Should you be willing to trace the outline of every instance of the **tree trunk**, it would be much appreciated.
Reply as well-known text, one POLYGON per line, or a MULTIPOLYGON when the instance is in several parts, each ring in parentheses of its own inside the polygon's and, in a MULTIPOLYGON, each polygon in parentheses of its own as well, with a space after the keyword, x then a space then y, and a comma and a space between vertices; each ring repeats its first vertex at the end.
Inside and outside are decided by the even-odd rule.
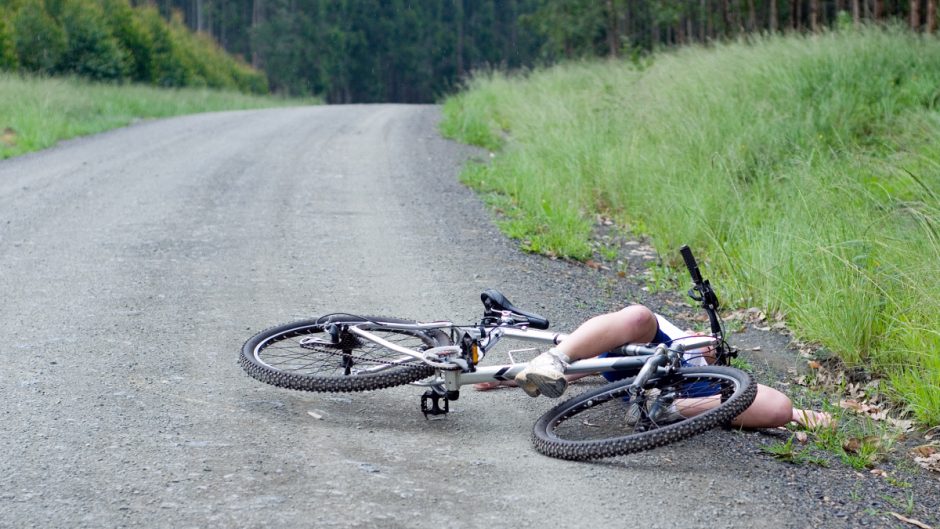
MULTIPOLYGON (((252 9, 251 28, 254 29, 263 22, 263 0, 253 0, 252 9)), ((251 42, 251 62, 253 67, 260 70, 263 66, 263 57, 259 54, 255 45, 251 42)))
POLYGON ((882 0, 873 0, 872 20, 879 21, 882 17, 882 0))
POLYGON ((928 0, 927 5, 927 19, 926 23, 927 25, 926 29, 927 33, 932 34, 936 31, 937 27, 937 0, 928 0))
POLYGON ((732 29, 731 8, 730 0, 723 0, 723 10, 722 10, 724 25, 724 35, 727 36, 732 33, 732 29))
POLYGON ((617 24, 617 15, 613 0, 606 0, 607 16, 607 33, 608 53, 610 58, 614 58, 618 56, 619 40, 619 34, 617 24))
POLYGON ((707 12, 707 0, 699 0, 699 37, 701 42, 706 42, 708 33, 707 32, 706 19, 708 15, 707 12))
POLYGON ((636 44, 634 41, 634 29, 633 24, 634 24, 630 8, 630 4, 628 1, 624 7, 623 18, 623 24, 622 26, 627 38, 628 44, 632 47, 636 44))
POLYGON ((909 4, 910 6, 910 26, 912 30, 916 31, 920 29, 920 25, 919 0, 910 0, 909 4))
POLYGON ((818 32, 819 28, 819 0, 810 0, 810 28, 813 33, 818 32))
POLYGON ((769 28, 771 33, 775 33, 777 31, 779 24, 779 15, 777 5, 777 0, 769 0, 769 28))
MULTIPOLYGON (((507 53, 506 57, 511 57, 513 54, 521 56, 518 50, 518 23, 517 25, 518 16, 516 0, 510 0, 510 7, 511 10, 510 15, 511 24, 510 28, 510 39, 509 44, 511 53, 507 53)), ((521 64, 520 60, 516 65, 521 64)))
POLYGON ((852 5, 851 3, 852 11, 853 22, 856 27, 860 26, 861 20, 861 9, 860 0, 852 0, 852 5))
POLYGON ((748 9, 747 28, 749 32, 755 32, 757 28, 757 19, 756 8, 754 0, 748 0, 748 9))
POLYGON ((458 80, 462 79, 464 74, 463 53, 464 55, 464 39, 463 0, 454 0, 455 12, 456 37, 455 54, 455 59, 457 75, 458 80))

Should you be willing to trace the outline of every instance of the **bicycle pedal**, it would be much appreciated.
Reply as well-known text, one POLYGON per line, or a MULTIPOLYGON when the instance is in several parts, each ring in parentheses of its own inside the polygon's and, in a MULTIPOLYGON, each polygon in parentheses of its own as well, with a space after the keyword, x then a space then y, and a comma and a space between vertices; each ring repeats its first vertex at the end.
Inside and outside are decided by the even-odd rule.
POLYGON ((421 396, 421 410, 426 419, 440 419, 449 412, 449 401, 446 397, 432 390, 428 390, 421 396))

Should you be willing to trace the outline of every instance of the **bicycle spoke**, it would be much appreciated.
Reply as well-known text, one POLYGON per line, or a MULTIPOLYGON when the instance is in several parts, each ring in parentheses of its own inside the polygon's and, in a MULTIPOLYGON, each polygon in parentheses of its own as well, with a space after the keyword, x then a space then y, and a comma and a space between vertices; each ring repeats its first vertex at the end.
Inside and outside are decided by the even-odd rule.
MULTIPOLYGON (((342 350, 326 345, 302 345, 301 341, 311 335, 322 334, 322 328, 313 327, 302 332, 281 336, 275 341, 265 344, 256 351, 256 355, 260 361, 281 371, 307 375, 340 375, 355 376, 357 371, 355 366, 361 364, 369 365, 402 364, 403 356, 399 353, 373 343, 362 340, 358 342, 349 355, 345 355, 342 350)), ((411 331, 388 329, 370 331, 389 342, 407 348, 418 350, 425 350, 428 346, 423 339, 411 331)))

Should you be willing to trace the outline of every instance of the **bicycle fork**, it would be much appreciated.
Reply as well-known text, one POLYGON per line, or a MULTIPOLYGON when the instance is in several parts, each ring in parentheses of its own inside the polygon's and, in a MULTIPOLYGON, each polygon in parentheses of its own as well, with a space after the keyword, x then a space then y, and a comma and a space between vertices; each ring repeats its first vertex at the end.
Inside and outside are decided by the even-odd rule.
POLYGON ((627 389, 631 409, 630 414, 643 422, 651 421, 653 417, 659 413, 659 409, 653 410, 641 404, 645 401, 644 387, 652 376, 661 368, 678 365, 679 361, 678 354, 668 349, 665 344, 659 344, 656 348, 654 353, 644 364, 632 383, 627 389))

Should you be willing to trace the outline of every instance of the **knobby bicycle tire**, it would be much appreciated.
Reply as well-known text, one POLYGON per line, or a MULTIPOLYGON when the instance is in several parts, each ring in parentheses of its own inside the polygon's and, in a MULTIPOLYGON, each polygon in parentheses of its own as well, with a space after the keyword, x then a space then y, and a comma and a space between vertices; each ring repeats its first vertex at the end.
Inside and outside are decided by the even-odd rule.
MULTIPOLYGON (((414 323, 413 321, 382 317, 329 316, 286 324, 264 330, 246 341, 240 352, 239 363, 251 377, 266 383, 290 389, 323 392, 349 392, 379 389, 405 384, 431 376, 435 372, 432 367, 417 361, 391 366, 376 372, 358 373, 355 368, 385 365, 403 357, 402 354, 370 342, 355 338, 353 343, 346 345, 352 354, 346 356, 338 348, 325 345, 302 345, 299 340, 325 333, 325 327, 332 323, 360 323, 364 321, 376 321, 390 323, 414 323)), ((420 350, 451 344, 448 335, 440 330, 403 330, 371 325, 367 330, 387 340, 412 349, 420 350)))
POLYGON ((533 441, 537 451, 548 456, 570 460, 585 460, 622 455, 647 450, 691 437, 709 429, 727 424, 751 405, 756 395, 757 385, 748 374, 735 368, 711 366, 683 368, 671 375, 654 375, 645 386, 643 404, 647 410, 661 406, 655 399, 662 399, 662 406, 674 402, 696 412, 695 406, 711 408, 690 417, 684 417, 674 422, 659 422, 644 413, 637 421, 635 410, 632 423, 628 419, 630 403, 627 389, 633 381, 633 377, 576 396, 554 407, 539 418, 533 429, 533 441))

